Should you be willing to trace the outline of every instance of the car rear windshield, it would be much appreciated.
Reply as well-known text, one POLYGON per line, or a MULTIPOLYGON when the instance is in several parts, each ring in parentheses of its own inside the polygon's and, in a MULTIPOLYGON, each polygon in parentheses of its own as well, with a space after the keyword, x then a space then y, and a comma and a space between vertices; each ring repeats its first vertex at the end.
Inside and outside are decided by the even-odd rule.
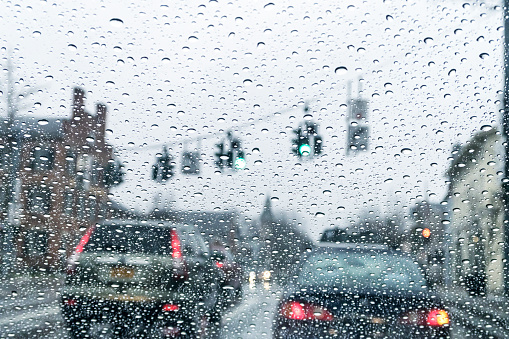
POLYGON ((155 226, 135 225, 98 225, 84 249, 85 252, 107 252, 135 254, 166 255, 171 254, 171 242, 170 229, 155 226))
POLYGON ((407 257, 395 254, 383 253, 376 253, 348 251, 350 252, 324 253, 318 253, 311 256, 301 269, 298 280, 300 284, 328 287, 352 288, 357 289, 421 290, 426 288, 425 280, 417 264, 407 257))

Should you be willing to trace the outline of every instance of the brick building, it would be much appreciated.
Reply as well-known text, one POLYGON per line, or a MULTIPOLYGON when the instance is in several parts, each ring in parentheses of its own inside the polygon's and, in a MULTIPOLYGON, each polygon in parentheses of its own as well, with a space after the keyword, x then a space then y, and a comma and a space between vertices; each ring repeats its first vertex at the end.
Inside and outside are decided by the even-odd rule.
MULTIPOLYGON (((73 95, 72 114, 70 118, 43 119, 39 118, 21 118, 16 120, 13 127, 20 137, 20 155, 15 212, 17 257, 28 267, 58 269, 73 249, 84 229, 99 219, 106 216, 108 203, 108 187, 104 183, 105 170, 113 158, 112 147, 105 142, 105 129, 107 110, 105 105, 97 103, 95 115, 88 112, 84 108, 85 92, 79 88, 74 88, 73 95)), ((0 146, 5 143, 9 132, 7 121, 0 131, 0 146)), ((10 156, 6 153, 0 171, 5 172, 9 169, 10 156)))

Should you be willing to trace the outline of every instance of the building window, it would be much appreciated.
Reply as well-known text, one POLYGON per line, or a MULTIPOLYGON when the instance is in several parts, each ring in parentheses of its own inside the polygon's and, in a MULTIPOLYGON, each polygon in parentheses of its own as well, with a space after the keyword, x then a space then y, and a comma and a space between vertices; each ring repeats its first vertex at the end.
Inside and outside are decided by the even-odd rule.
POLYGON ((73 211, 74 199, 73 194, 71 191, 67 191, 64 193, 63 206, 63 213, 68 216, 71 216, 73 211))
POLYGON ((69 151, 66 155, 65 169, 65 173, 70 176, 72 176, 76 175, 76 157, 74 153, 69 151))
POLYGON ((38 229, 40 230, 29 230, 25 238, 25 244, 24 250, 26 254, 30 257, 35 257, 42 256, 46 254, 48 249, 48 232, 38 229))
POLYGON ((38 187, 31 189, 28 199, 28 207, 29 211, 35 214, 45 214, 49 213, 51 206, 51 193, 49 189, 38 187))
POLYGON ((32 170, 39 172, 45 171, 52 170, 54 165, 54 152, 51 148, 38 147, 35 147, 32 153, 32 161, 31 166, 32 170))
POLYGON ((86 198, 83 196, 79 196, 78 198, 77 211, 78 217, 80 220, 84 220, 82 219, 85 218, 86 214, 86 198))
POLYGON ((91 221, 95 221, 96 219, 96 213, 97 211, 96 204, 97 206, 95 197, 90 197, 88 201, 88 208, 89 218, 91 221))

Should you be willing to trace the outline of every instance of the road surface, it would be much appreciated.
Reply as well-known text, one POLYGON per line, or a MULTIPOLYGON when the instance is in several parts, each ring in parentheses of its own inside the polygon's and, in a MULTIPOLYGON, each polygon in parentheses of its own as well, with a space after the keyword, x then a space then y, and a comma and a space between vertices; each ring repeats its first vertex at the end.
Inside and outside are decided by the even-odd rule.
MULTIPOLYGON (((45 281, 22 291, 8 291, 0 296, 0 338, 68 338, 68 334, 63 323, 59 306, 58 282, 45 281)), ((251 286, 246 284, 242 302, 226 311, 223 317, 221 337, 227 339, 272 338, 272 321, 281 292, 279 286, 259 283, 251 286)), ((453 338, 471 338, 488 337, 470 331, 458 324, 453 325, 453 338)))

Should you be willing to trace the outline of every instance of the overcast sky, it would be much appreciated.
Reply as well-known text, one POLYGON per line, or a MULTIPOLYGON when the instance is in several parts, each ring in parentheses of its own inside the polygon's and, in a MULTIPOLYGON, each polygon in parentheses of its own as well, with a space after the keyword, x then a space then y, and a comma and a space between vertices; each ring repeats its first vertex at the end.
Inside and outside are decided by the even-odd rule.
POLYGON ((502 83, 502 12, 496 2, 467 4, 463 1, 284 1, 243 1, 179 2, 84 1, 80 2, 23 1, 6 3, 0 17, 0 43, 3 66, 10 49, 18 78, 23 78, 23 84, 40 86, 43 92, 26 99, 27 108, 19 114, 37 116, 70 116, 72 86, 79 86, 87 90, 87 106, 91 112, 97 101, 108 105, 108 138, 127 168, 126 182, 113 191, 114 199, 137 210, 150 209, 157 194, 174 201, 173 207, 186 210, 235 210, 254 218, 262 209, 265 194, 274 196, 274 209, 299 217, 315 237, 325 227, 348 224, 348 220, 370 210, 380 213, 405 210, 423 195, 435 202, 443 201, 446 187, 444 177, 453 144, 466 141, 484 125, 498 124, 502 83), (369 100, 370 151, 346 157, 346 121, 347 81, 353 81, 353 96, 358 96, 357 81, 364 78, 362 96, 369 100), (184 176, 179 173, 165 186, 150 181, 150 169, 157 153, 166 143, 179 164, 184 139, 188 149, 200 147, 203 162, 200 176, 184 176), (319 122, 324 142, 324 155, 301 162, 290 153, 292 130, 303 121, 302 103, 309 100, 313 121, 319 122), (230 128, 241 139, 247 154, 248 170, 218 174, 214 164, 214 146, 230 128), (334 71, 343 66, 347 71, 334 71))

